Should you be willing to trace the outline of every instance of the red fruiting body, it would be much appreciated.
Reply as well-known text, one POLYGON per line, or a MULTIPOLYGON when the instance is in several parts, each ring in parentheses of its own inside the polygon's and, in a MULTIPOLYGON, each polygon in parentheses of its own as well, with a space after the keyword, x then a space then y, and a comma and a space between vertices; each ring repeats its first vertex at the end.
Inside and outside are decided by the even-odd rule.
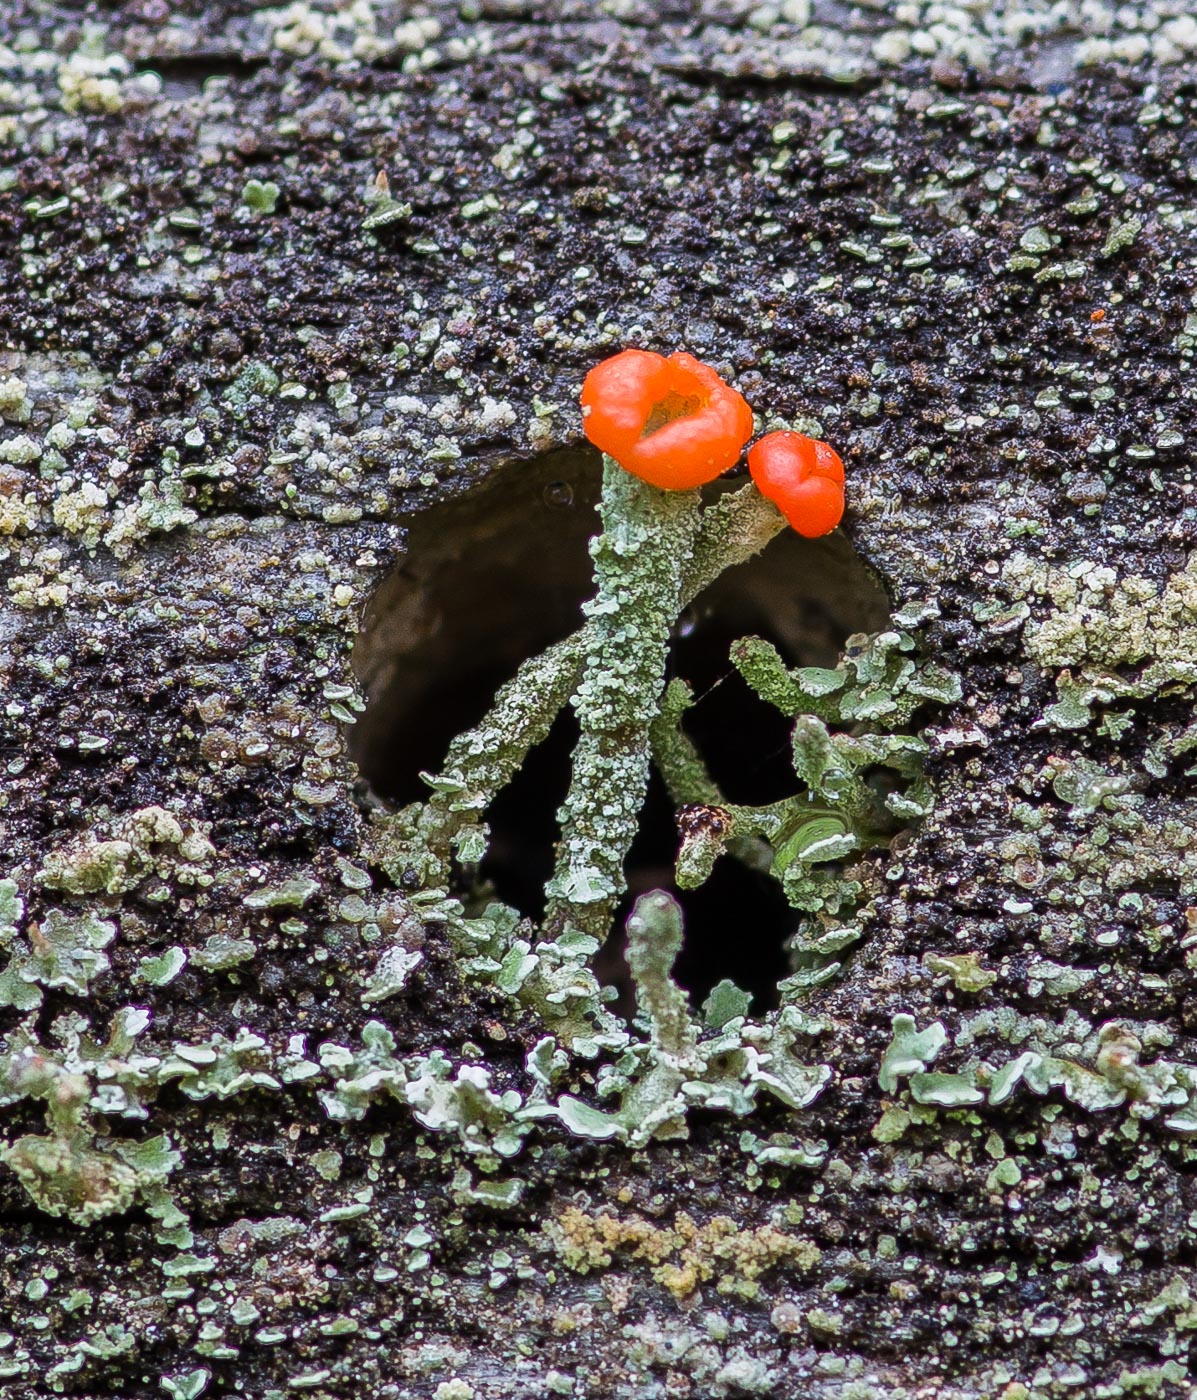
POLYGON ((761 493, 776 504, 794 530, 805 537, 813 538, 827 534, 839 524, 844 512, 844 467, 838 455, 828 444, 797 433, 784 431, 769 434, 758 441, 748 452, 749 470, 761 493))
POLYGON ((659 488, 692 489, 714 479, 735 464, 753 431, 752 412, 741 395, 724 382, 714 370, 681 351, 666 358, 653 352, 628 349, 598 364, 586 376, 581 395, 584 432, 590 441, 631 473, 659 488))

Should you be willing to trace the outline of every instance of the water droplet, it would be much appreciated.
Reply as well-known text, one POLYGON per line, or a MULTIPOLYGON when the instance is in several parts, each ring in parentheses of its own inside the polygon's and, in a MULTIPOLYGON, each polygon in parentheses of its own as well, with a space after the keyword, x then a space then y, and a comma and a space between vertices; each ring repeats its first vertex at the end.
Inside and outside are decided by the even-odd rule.
POLYGON ((559 481, 546 484, 543 493, 543 499, 548 506, 555 508, 569 508, 573 503, 573 489, 568 483, 559 481))
POLYGON ((691 636, 696 630, 698 623, 698 617, 697 610, 693 608, 688 608, 680 615, 673 629, 673 634, 675 638, 683 639, 691 636))

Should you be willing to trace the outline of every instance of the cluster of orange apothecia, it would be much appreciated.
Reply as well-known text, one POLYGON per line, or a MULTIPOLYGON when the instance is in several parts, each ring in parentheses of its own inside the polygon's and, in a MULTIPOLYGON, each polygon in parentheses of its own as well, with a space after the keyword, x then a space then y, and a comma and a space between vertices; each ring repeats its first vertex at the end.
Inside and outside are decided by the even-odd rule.
MULTIPOLYGON (((709 367, 682 351, 666 356, 630 348, 600 363, 587 374, 581 394, 584 431, 590 441, 630 472, 660 489, 693 489, 716 478, 737 463, 753 431, 753 414, 744 398, 709 367)), ((795 531, 809 538, 825 535, 837 527, 844 511, 844 469, 838 454, 826 443, 792 432, 773 432, 758 440, 748 453, 749 471, 762 494, 775 503, 795 531)))

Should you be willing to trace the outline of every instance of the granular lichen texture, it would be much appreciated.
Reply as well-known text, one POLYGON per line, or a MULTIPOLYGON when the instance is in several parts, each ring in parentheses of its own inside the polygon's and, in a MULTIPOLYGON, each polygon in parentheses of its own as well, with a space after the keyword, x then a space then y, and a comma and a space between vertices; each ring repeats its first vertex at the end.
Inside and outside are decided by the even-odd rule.
MULTIPOLYGON (((1197 868, 1193 438, 1197 435, 1197 23, 1182 0, 1115 5, 566 0, 10 3, 0 18, 0 1392, 8 1396, 366 1400, 913 1399, 1186 1396, 1197 1313, 1197 868), (681 920, 671 896, 639 891, 623 984, 586 933, 482 901, 461 877, 477 817, 442 786, 426 805, 443 848, 421 862, 350 760, 353 726, 371 702, 351 659, 376 597, 411 559, 408 523, 583 446, 576 396, 589 369, 629 345, 712 365, 759 412, 756 428, 832 442, 848 473, 845 537, 887 590, 893 620, 816 667, 745 642, 723 685, 754 685, 794 727, 793 760, 811 790, 864 801, 871 753, 907 765, 884 790, 898 831, 848 855, 835 815, 759 835, 721 860, 841 852, 794 935, 775 1007, 755 1008, 733 976, 691 1001, 678 984, 681 920)), ((702 696, 674 684, 657 737, 689 815, 690 900, 728 831, 685 729, 702 696)), ((549 649, 542 700, 583 662, 549 649)), ((494 687, 460 725, 461 764, 494 687)), ((486 769, 487 793, 510 780, 510 751, 486 769)))

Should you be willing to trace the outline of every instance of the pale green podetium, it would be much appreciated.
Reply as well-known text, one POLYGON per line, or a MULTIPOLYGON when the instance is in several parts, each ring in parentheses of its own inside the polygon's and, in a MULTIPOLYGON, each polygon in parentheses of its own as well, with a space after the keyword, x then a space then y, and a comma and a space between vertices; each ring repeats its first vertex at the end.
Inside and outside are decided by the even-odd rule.
POLYGON ((606 938, 616 905, 625 888, 623 865, 633 840, 647 788, 650 763, 650 731, 664 687, 670 634, 678 613, 685 567, 693 557, 701 520, 701 499, 698 490, 669 491, 647 484, 606 457, 601 508, 604 531, 591 542, 598 593, 583 609, 592 626, 582 679, 573 699, 581 731, 574 755, 571 786, 560 814, 561 830, 555 871, 547 887, 546 931, 555 936, 572 927, 598 939, 606 938))

